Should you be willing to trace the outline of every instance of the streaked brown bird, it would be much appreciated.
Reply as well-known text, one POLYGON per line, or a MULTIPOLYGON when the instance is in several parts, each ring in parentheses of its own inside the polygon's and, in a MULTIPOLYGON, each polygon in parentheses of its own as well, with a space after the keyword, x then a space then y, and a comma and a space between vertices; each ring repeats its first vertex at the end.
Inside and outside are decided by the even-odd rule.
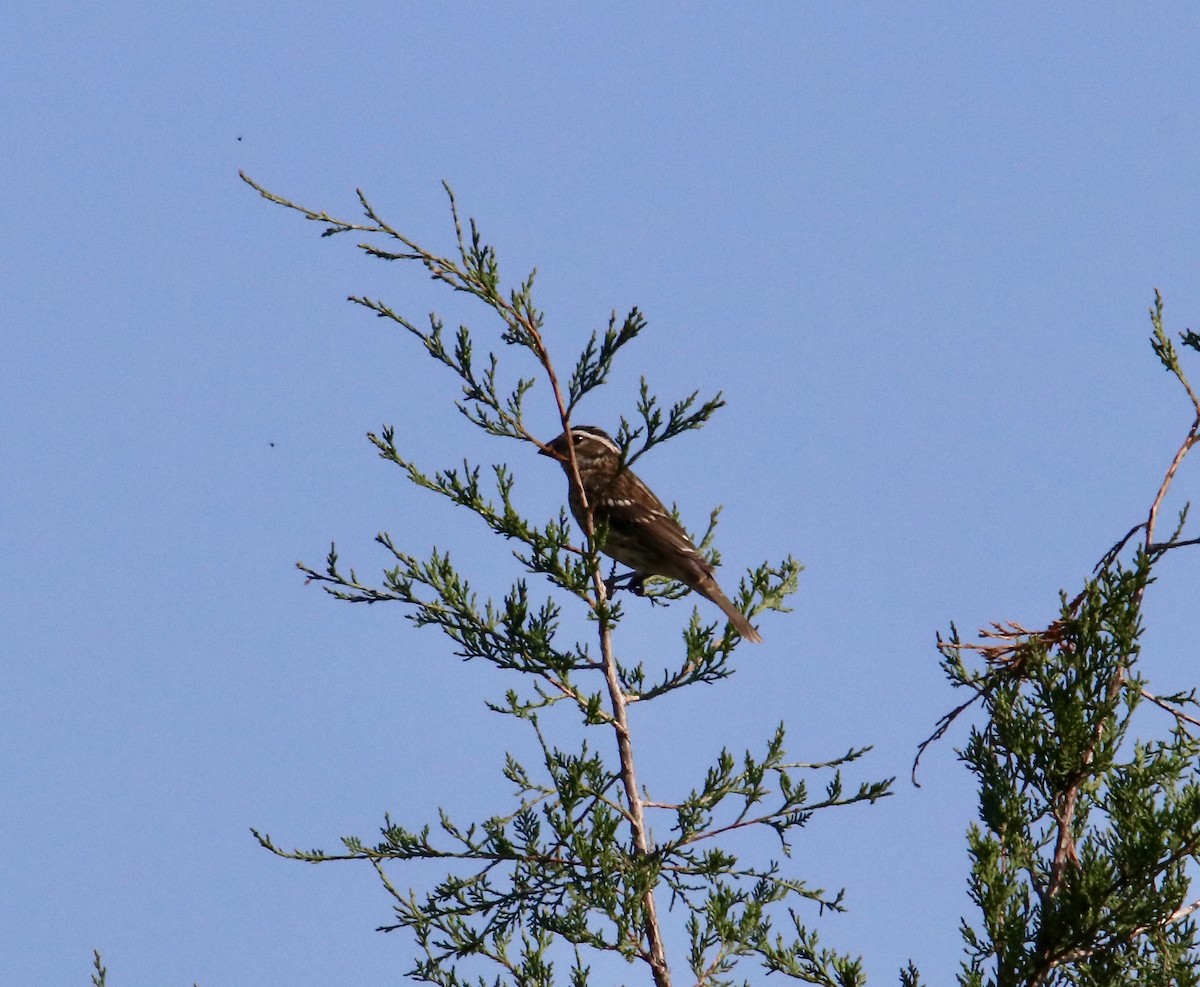
MULTIPOLYGON (((662 502, 637 475, 623 466, 620 446, 603 430, 594 426, 573 426, 570 433, 583 489, 592 514, 594 527, 605 531, 601 552, 635 571, 634 585, 638 586, 644 577, 657 575, 680 581, 721 608, 740 635, 750 642, 762 642, 761 636, 718 586, 713 568, 662 502)), ((538 453, 558 458, 569 477, 568 433, 562 433, 538 453)), ((568 503, 577 522, 583 527, 585 513, 577 491, 571 486, 568 503)))

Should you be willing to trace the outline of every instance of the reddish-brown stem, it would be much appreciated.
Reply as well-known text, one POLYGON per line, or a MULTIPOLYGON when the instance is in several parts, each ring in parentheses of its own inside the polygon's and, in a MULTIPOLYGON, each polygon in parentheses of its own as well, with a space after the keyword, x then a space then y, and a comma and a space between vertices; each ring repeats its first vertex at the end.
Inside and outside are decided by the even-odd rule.
POLYGON ((1159 510, 1172 483, 1176 472, 1189 451, 1200 439, 1197 434, 1200 430, 1200 418, 1197 418, 1193 423, 1186 438, 1176 453, 1169 467, 1153 502, 1147 519, 1145 541, 1147 548, 1153 543, 1153 536, 1159 510))
MULTIPOLYGON (((611 720, 617 742, 620 778, 626 797, 634 854, 641 858, 648 858, 652 851, 645 813, 645 803, 640 794, 627 712, 628 699, 621 685, 612 644, 610 623, 602 619, 599 623, 601 655, 611 713, 611 720)), ((642 901, 646 947, 642 954, 651 969, 655 987, 670 987, 670 975, 653 886, 645 890, 642 901)), ((523 319, 524 327, 534 342, 536 354, 547 374, 558 408, 563 433, 569 433, 570 425, 568 409, 550 358, 540 334, 532 319, 523 319)), ((594 534, 590 509, 580 476, 573 443, 568 441, 566 463, 570 486, 582 505, 581 513, 585 536, 590 544, 594 534)), ((592 575, 596 607, 601 608, 607 604, 608 594, 599 565, 594 565, 592 575)), ((509 308, 513 317, 520 318, 514 309, 509 308)))

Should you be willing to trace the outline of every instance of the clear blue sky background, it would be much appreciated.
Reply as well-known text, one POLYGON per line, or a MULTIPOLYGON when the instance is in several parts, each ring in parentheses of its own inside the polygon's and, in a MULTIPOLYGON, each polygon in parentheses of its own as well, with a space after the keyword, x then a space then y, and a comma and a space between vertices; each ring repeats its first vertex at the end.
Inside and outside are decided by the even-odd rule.
MULTIPOLYGON (((483 709, 506 683, 405 622, 399 608, 349 608, 302 584, 293 562, 319 563, 331 539, 364 577, 386 562, 370 539, 383 528, 416 552, 448 545, 495 590, 510 571, 505 550, 375 457, 363 434, 392 421, 411 455, 431 467, 512 458, 523 503, 542 517, 563 501, 564 482, 552 463, 478 437, 448 408, 455 387, 407 339, 343 299, 369 293, 418 318, 431 309, 490 328, 485 316, 410 270, 371 262, 244 187, 237 169, 304 203, 353 216, 357 185, 396 223, 437 248, 451 246, 440 179, 449 179, 515 279, 536 264, 553 347, 565 363, 612 309, 643 308, 652 327, 584 417, 608 427, 632 407, 639 372, 668 397, 723 389, 730 403, 710 427, 661 449, 640 470, 696 526, 720 502, 726 582, 747 566, 793 552, 807 565, 793 615, 764 618, 765 645, 741 649, 735 679, 638 712, 646 778, 662 799, 693 783, 720 745, 757 745, 784 719, 796 757, 814 761, 863 743, 877 748, 853 779, 900 775, 894 800, 813 821, 792 866, 814 884, 847 887, 848 916, 812 918, 828 944, 863 953, 874 983, 890 983, 910 956, 933 984, 950 982, 958 960, 973 787, 952 752, 966 725, 926 756, 922 790, 906 783, 914 747, 956 701, 937 669, 934 632, 1008 618, 1043 624, 1114 540, 1140 519, 1190 419, 1188 402, 1151 356, 1146 311, 1160 286, 1173 330, 1199 322, 1200 16, 1193 5, 569 5, 44 3, 10 9, 0 38, 4 237, 0 241, 0 552, 7 568, 0 604, 0 983, 34 987, 86 982, 92 948, 104 951, 113 986, 392 984, 411 962, 407 940, 374 932, 391 911, 369 867, 288 864, 256 846, 250 825, 291 846, 335 848, 341 834, 372 837, 386 812, 415 828, 443 805, 467 819, 507 806, 501 755, 531 747, 518 726, 483 709)), ((1162 692, 1195 685, 1195 558, 1179 554, 1149 596, 1146 672, 1162 692)), ((630 636, 672 650, 690 606, 632 615, 630 636)), ((545 390, 533 418, 554 433, 545 390)))

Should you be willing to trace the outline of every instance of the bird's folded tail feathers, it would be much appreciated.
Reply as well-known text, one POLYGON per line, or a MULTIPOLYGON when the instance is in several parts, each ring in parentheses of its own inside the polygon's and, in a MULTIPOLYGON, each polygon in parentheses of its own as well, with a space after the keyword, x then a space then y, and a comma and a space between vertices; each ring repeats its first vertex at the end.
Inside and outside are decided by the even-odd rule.
POLYGON ((725 595, 715 581, 710 579, 707 585, 695 587, 698 592, 720 607, 741 637, 750 642, 761 643, 763 639, 757 630, 752 626, 747 618, 725 595))

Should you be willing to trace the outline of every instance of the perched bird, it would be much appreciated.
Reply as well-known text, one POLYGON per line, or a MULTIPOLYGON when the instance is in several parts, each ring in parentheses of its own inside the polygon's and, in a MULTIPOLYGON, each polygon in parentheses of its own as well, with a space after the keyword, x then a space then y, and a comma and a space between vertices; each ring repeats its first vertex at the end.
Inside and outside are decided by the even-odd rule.
MULTIPOLYGON (((647 576, 658 575, 682 582, 721 608, 741 636, 750 642, 761 642, 762 637, 722 591, 714 578, 714 569, 656 495, 631 470, 623 467, 621 449, 605 431, 593 426, 573 426, 570 435, 582 485, 595 527, 605 531, 601 552, 635 571, 634 587, 647 576)), ((567 433, 562 433, 538 453, 556 457, 570 477, 567 433)), ((583 526, 585 510, 573 485, 569 492, 569 505, 576 520, 583 526)))

